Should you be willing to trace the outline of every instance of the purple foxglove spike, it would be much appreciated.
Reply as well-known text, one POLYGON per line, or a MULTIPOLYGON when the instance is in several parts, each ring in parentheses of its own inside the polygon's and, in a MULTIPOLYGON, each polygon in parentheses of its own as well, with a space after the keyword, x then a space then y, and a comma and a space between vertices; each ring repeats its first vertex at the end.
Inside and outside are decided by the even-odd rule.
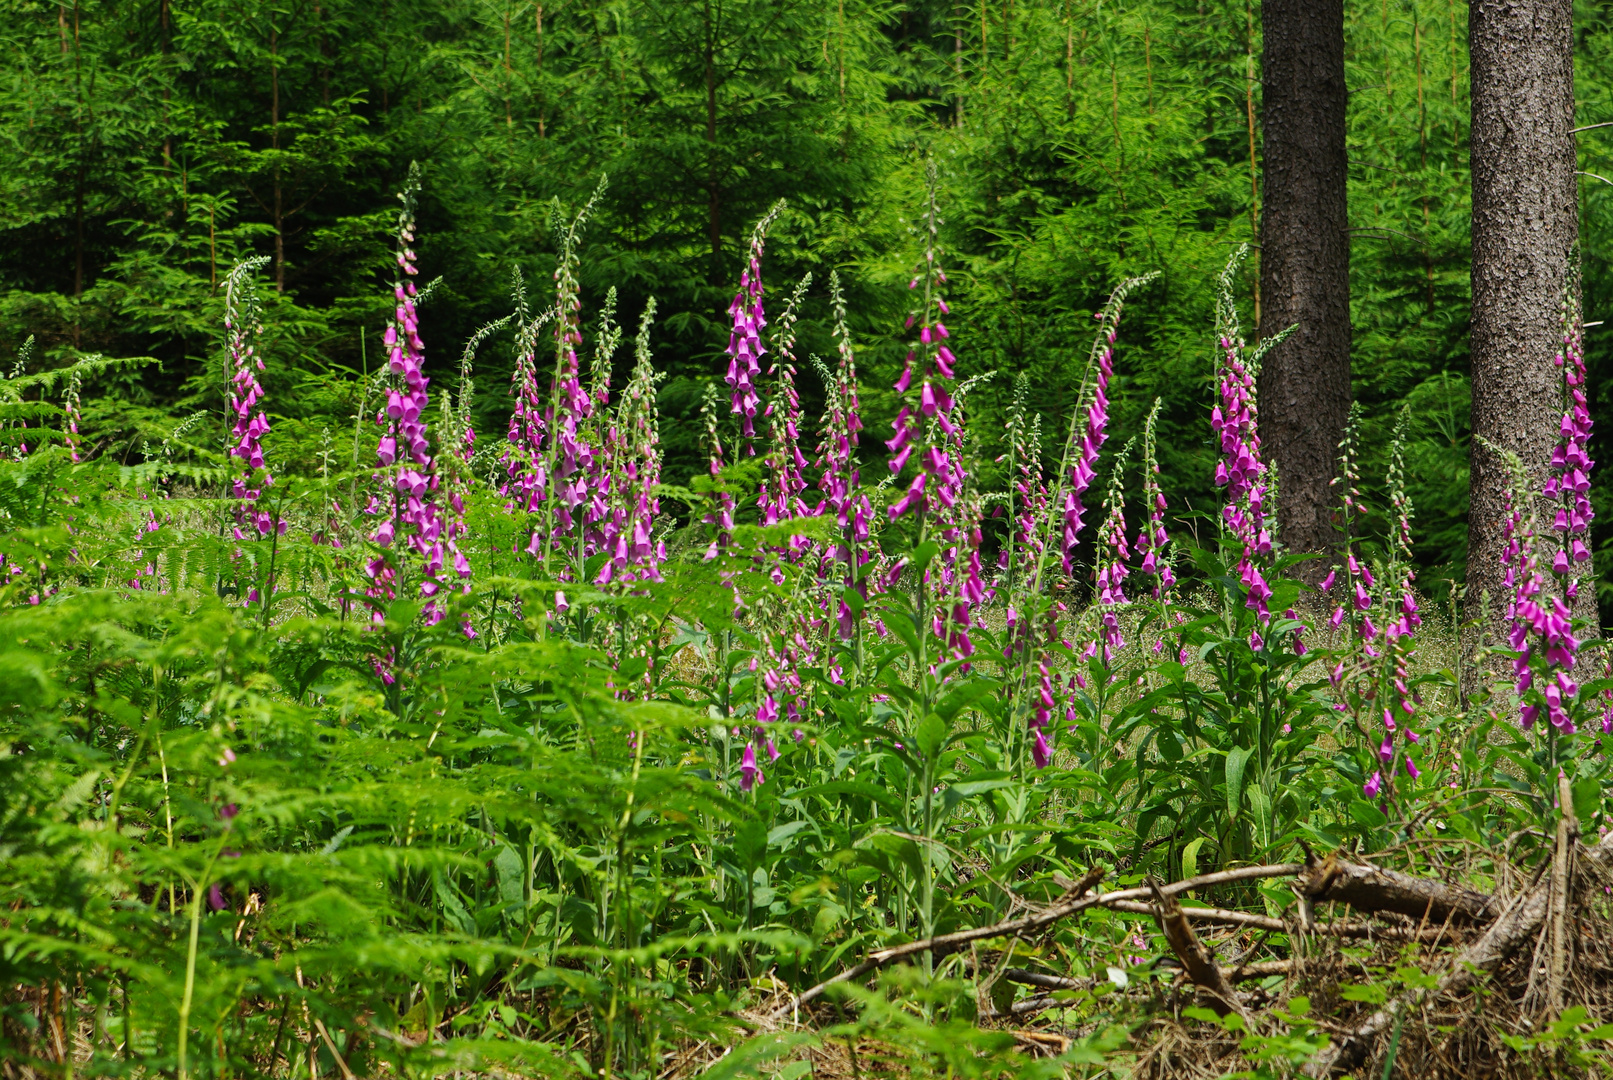
POLYGON ((1032 750, 1033 760, 1037 769, 1045 769, 1051 763, 1051 749, 1043 732, 1037 730, 1032 750))
POLYGON ((747 743, 743 753, 740 768, 740 786, 741 790, 748 793, 757 785, 765 782, 765 776, 757 763, 754 745, 747 743))

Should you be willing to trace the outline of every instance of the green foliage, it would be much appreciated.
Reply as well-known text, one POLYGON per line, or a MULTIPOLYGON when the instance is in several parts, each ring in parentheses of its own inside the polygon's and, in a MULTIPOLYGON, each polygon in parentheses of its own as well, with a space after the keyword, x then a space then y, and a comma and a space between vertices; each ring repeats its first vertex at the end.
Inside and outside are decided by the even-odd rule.
MULTIPOLYGON (((1331 688, 1325 674, 1355 647, 1286 612, 1304 605, 1274 558, 1270 622, 1258 621, 1216 518, 1208 428, 1217 278, 1258 224, 1258 15, 1249 5, 1152 0, 1136 4, 648 4, 226 5, 11 5, 0 122, 9 152, 0 177, 0 702, 0 1063, 44 1070, 113 1075, 412 1075, 659 1076, 703 1046, 735 1047, 706 1076, 803 1076, 804 1054, 846 1054, 854 1066, 952 1076, 1097 1076, 1127 1058, 1167 975, 1150 923, 1096 909, 1033 940, 988 940, 830 991, 811 1031, 758 1029, 756 1017, 880 948, 1012 918, 1101 864, 1123 885, 1299 856, 1305 845, 1417 846, 1474 860, 1537 859, 1555 770, 1567 764, 1581 823, 1596 824, 1605 765, 1593 747, 1525 736, 1483 695, 1463 704, 1459 666, 1422 658, 1408 688, 1424 696, 1423 776, 1363 797, 1376 749, 1363 726, 1391 685, 1386 675, 1331 688), (1025 455, 998 430, 1060 432, 1093 391, 1085 338, 1116 281, 1140 287, 1113 385, 1113 435, 1139 432, 1151 405, 1187 593, 1150 600, 1134 588, 1117 654, 1087 650, 1102 614, 1044 558, 980 607, 967 660, 933 633, 950 538, 912 517, 883 531, 842 581, 789 553, 838 539, 833 514, 760 525, 752 496, 769 460, 736 452, 716 477, 706 472, 699 403, 715 382, 745 230, 786 195, 765 263, 769 289, 838 266, 852 333, 837 338, 828 291, 804 292, 798 353, 861 349, 868 434, 889 423, 925 163, 934 161, 965 373, 1014 372, 970 390, 967 498, 996 499, 1025 455), (603 363, 617 341, 596 306, 642 313, 664 454, 665 582, 594 585, 604 556, 525 557, 532 524, 510 510, 499 443, 511 406, 496 388, 550 325, 523 291, 555 265, 573 275, 603 363), (463 489, 471 588, 444 591, 433 626, 408 566, 394 599, 375 589, 369 497, 387 378, 379 327, 392 315, 391 199, 411 159, 423 162, 422 307, 446 442, 473 420, 484 443, 441 474, 463 489), (265 260, 263 357, 273 484, 261 505, 290 529, 253 537, 230 493, 223 282, 265 260), (1012 959, 1096 982, 1047 1006, 1083 1038, 1036 1058, 995 1019, 1017 992, 991 974, 1012 959), (798 665, 800 714, 777 725, 765 784, 741 783, 772 665, 799 632, 821 644, 798 665), (1040 658, 1024 630, 1064 616, 1045 653, 1071 707, 1054 715, 1052 764, 1036 769, 1030 744, 1040 658), (740 505, 728 550, 708 562, 702 516, 725 493, 740 505), (69 387, 84 388, 79 461, 62 432, 69 387), (455 383, 446 343, 471 338, 455 383), (844 601, 853 633, 831 631, 844 601)), ((1368 514, 1350 526, 1374 565, 1420 566, 1433 593, 1460 585, 1467 476, 1465 79, 1462 5, 1348 6, 1353 309, 1368 514), (1414 551, 1382 541, 1400 481, 1422 514, 1414 551)), ((1326 1043, 1303 997, 1255 1032, 1221 1021, 1258 1077, 1283 1075, 1326 1043)), ((1581 102, 1593 111, 1611 87, 1601 9, 1581 4, 1581 102)), ((1586 179, 1586 310, 1610 291, 1602 190, 1586 179)), ((1602 1030, 1569 1013, 1515 1051, 1576 1061, 1602 1030)), ((1280 916, 1292 897, 1245 882, 1218 899, 1280 916)), ((1245 265, 1223 305, 1258 319, 1257 274, 1245 265)), ((865 452, 863 493, 881 521, 892 493, 865 452)), ((802 380, 808 417, 831 387, 802 380)), ((1131 468, 1105 463, 1123 500, 1131 468)))
MULTIPOLYGON (((179 417, 218 403, 217 317, 224 269, 254 251, 274 258, 265 353, 285 464, 304 469, 324 427, 343 428, 355 411, 349 376, 375 359, 364 334, 387 310, 373 287, 389 265, 384 211, 410 159, 427 168, 421 259, 447 282, 432 315, 451 340, 501 315, 508 269, 542 270, 553 256, 553 227, 608 172, 614 182, 584 258, 584 293, 593 301, 614 285, 630 312, 657 295, 668 478, 680 482, 699 469, 699 386, 710 378, 745 228, 782 194, 793 201, 772 246, 780 281, 826 263, 844 267, 871 386, 865 402, 876 425, 895 412, 885 386, 899 369, 896 285, 922 153, 942 161, 947 243, 962 259, 956 323, 985 369, 1030 373, 1031 409, 1052 421, 1077 393, 1070 345, 1119 276, 1159 268, 1156 302, 1139 315, 1136 361, 1114 388, 1118 432, 1131 435, 1159 396, 1165 477, 1172 504, 1210 505, 1203 327, 1228 245, 1256 238, 1259 210, 1259 11, 1250 5, 1156 0, 1130 5, 756 2, 720 5, 453 3, 396 11, 339 0, 296 10, 211 3, 141 10, 95 2, 64 9, 21 4, 6 25, 10 77, 0 95, 0 126, 10 151, 0 185, 0 351, 37 334, 40 365, 57 366, 86 353, 157 357, 161 370, 95 380, 85 421, 91 445, 133 458, 179 417)), ((1466 497, 1467 93, 1465 4, 1346 4, 1355 393, 1368 406, 1365 445, 1373 462, 1389 443, 1391 406, 1411 403, 1411 493, 1423 513, 1416 556, 1436 596, 1462 579, 1466 497)), ((1601 130, 1581 135, 1586 305, 1594 320, 1609 286, 1601 130)), ((1607 119, 1606 12, 1577 4, 1579 123, 1607 119)), ((820 287, 803 307, 803 352, 830 352, 828 296, 820 287)), ((982 387, 974 405, 984 421, 1007 416, 1007 385, 982 387)), ((1241 300, 1258 328, 1255 266, 1240 278, 1241 300)), ((1595 332, 1588 336, 1594 386, 1607 358, 1595 332)), ((502 410, 485 394, 478 408, 484 429, 502 410)), ((502 376, 507 353, 486 358, 502 376)))

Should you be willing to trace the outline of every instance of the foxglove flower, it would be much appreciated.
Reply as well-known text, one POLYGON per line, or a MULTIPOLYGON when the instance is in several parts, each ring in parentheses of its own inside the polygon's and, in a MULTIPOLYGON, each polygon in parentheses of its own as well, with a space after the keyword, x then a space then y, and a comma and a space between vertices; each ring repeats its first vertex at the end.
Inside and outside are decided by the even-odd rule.
POLYGON ((1009 508, 1009 535, 999 554, 998 567, 1007 573, 1011 584, 1033 574, 1045 548, 1041 525, 1046 518, 1050 500, 1042 461, 1041 414, 1029 415, 1026 403, 1029 387, 1029 377, 1022 373, 1015 377, 1013 402, 1008 421, 1010 489, 1008 494, 1009 508))
POLYGON ((1503 543, 1504 584, 1511 590, 1507 611, 1510 626, 1508 645, 1519 654, 1514 662, 1520 706, 1520 722, 1525 729, 1532 727, 1544 703, 1549 721, 1562 733, 1571 735, 1576 729, 1571 710, 1578 689, 1566 675, 1574 666, 1579 643, 1573 628, 1572 612, 1563 594, 1550 587, 1539 565, 1536 515, 1528 471, 1516 454, 1491 446, 1491 451, 1500 453, 1510 470, 1510 483, 1504 494, 1503 543))
POLYGON ((1126 294, 1159 276, 1156 272, 1122 281, 1096 317, 1100 328, 1091 350, 1060 466, 1061 495, 1062 537, 1059 549, 1065 574, 1074 574, 1074 559, 1085 511, 1082 499, 1094 479, 1098 453, 1107 436, 1109 383, 1113 375, 1114 346, 1126 294))
MULTIPOLYGON (((537 372, 536 349, 539 332, 555 312, 552 308, 533 318, 529 315, 523 278, 517 269, 513 275, 513 290, 516 310, 511 317, 516 323, 515 365, 511 381, 512 412, 500 461, 506 475, 499 492, 508 499, 506 510, 523 514, 531 522, 548 496, 548 471, 546 453, 546 438, 553 417, 545 403, 537 372)), ((534 523, 525 550, 528 555, 537 556, 543 551, 546 537, 534 523)))
POLYGON ((1562 308, 1562 347, 1554 362, 1561 369, 1566 407, 1560 422, 1560 440, 1550 460, 1551 473, 1542 492, 1545 498, 1558 500, 1552 527, 1558 538, 1552 569, 1559 579, 1564 597, 1571 607, 1577 599, 1582 573, 1590 571, 1591 554, 1586 542, 1594 515, 1589 496, 1590 476, 1594 463, 1587 454, 1592 425, 1586 397, 1587 379, 1583 342, 1577 269, 1564 289, 1562 308))
POLYGON ((945 643, 952 659, 965 660, 975 651, 969 632, 974 624, 973 610, 994 594, 982 578, 981 545, 981 501, 973 486, 963 486, 968 474, 964 467, 964 404, 975 385, 990 375, 967 379, 954 393, 952 429, 941 438, 941 449, 945 467, 954 478, 959 491, 955 499, 932 507, 933 532, 943 546, 925 573, 938 606, 932 618, 933 633, 945 643))
POLYGON ((1176 583, 1169 550, 1169 539, 1163 524, 1167 503, 1160 483, 1156 447, 1156 424, 1162 401, 1157 397, 1145 423, 1143 449, 1144 500, 1149 512, 1147 521, 1139 530, 1134 550, 1143 557, 1138 571, 1155 577, 1152 597, 1163 600, 1176 583))
MULTIPOLYGON (((796 372, 794 356, 795 326, 800 303, 811 280, 807 273, 798 284, 779 322, 772 353, 774 359, 768 373, 773 382, 772 397, 763 414, 770 422, 770 448, 757 502, 763 525, 773 525, 808 516, 808 510, 802 497, 806 484, 804 473, 807 463, 799 447, 800 403, 794 380, 796 372)), ((808 544, 806 537, 792 536, 788 556, 792 559, 800 555, 808 544)), ((782 570, 774 566, 775 583, 782 583, 782 570)))
MULTIPOLYGON (((868 496, 858 491, 860 475, 856 460, 861 423, 855 356, 845 320, 846 310, 837 272, 831 271, 830 288, 839 363, 832 375, 826 368, 820 368, 826 390, 825 410, 815 464, 819 472, 818 487, 824 498, 815 513, 833 512, 839 531, 839 542, 827 551, 821 573, 827 579, 831 562, 842 566, 842 584, 855 587, 865 601, 868 597, 868 579, 856 573, 871 559, 870 545, 873 510, 868 496)), ((844 599, 836 600, 838 629, 842 638, 853 638, 855 629, 851 608, 844 599)))
MULTIPOLYGON (((715 507, 703 517, 703 522, 717 527, 704 557, 708 561, 716 559, 732 545, 735 503, 733 494, 724 488, 714 492, 715 507)), ((714 479, 719 478, 724 465, 723 449, 718 430, 716 408, 717 392, 708 385, 701 412, 704 416, 709 454, 709 473, 714 479)))
POLYGON ((919 301, 909 314, 908 329, 918 324, 918 341, 912 342, 896 389, 903 401, 886 446, 893 453, 888 465, 893 478, 902 474, 911 459, 918 465, 904 494, 886 510, 890 522, 912 513, 917 517, 918 543, 934 539, 941 550, 924 571, 927 597, 937 605, 929 613, 933 634, 941 638, 953 659, 965 659, 973 653, 971 607, 987 594, 980 573, 980 501, 971 489, 966 493, 961 402, 971 383, 956 385, 956 358, 949 345, 950 333, 942 319, 950 314, 942 292, 947 280, 936 249, 940 223, 934 166, 927 171, 927 202, 923 220, 925 259, 908 287, 919 301))
MULTIPOLYGON (((378 446, 378 473, 383 521, 372 539, 384 549, 396 544, 397 557, 373 559, 369 566, 372 579, 371 596, 391 597, 403 551, 419 557, 421 564, 420 595, 428 599, 425 616, 428 626, 442 619, 443 610, 434 598, 442 587, 444 568, 443 524, 434 499, 439 485, 425 417, 429 402, 429 379, 423 371, 423 343, 420 337, 416 301, 419 294, 413 279, 418 273, 414 251, 415 203, 419 188, 419 168, 412 165, 402 199, 404 206, 398 218, 394 315, 383 337, 388 356, 386 403, 375 419, 384 432, 378 446)), ((383 618, 378 606, 374 618, 383 618)))
POLYGON ((760 264, 767 233, 784 209, 785 201, 780 199, 757 224, 752 232, 747 266, 742 273, 740 288, 728 309, 732 320, 731 338, 726 353, 730 358, 725 380, 731 391, 731 413, 741 417, 741 435, 748 453, 752 452, 749 441, 755 437, 754 419, 761 404, 755 382, 760 373, 760 359, 766 351, 760 334, 766 325, 760 264))
MULTIPOLYGON (((35 338, 30 334, 24 341, 6 379, 15 380, 24 376, 35 351, 35 338)), ((29 454, 30 448, 24 435, 9 451, 13 460, 20 461, 29 454)), ((20 430, 27 430, 28 424, 26 420, 17 420, 8 425, 0 422, 0 429, 10 426, 20 430)), ((4 565, 4 556, 0 554, 0 565, 4 565)))
POLYGON ((1218 335, 1221 357, 1217 372, 1218 404, 1212 409, 1211 426, 1217 437, 1223 456, 1215 471, 1215 484, 1226 488, 1226 501, 1221 515, 1228 534, 1241 547, 1237 572, 1247 592, 1247 606, 1255 611, 1263 624, 1269 617, 1268 602, 1272 593, 1259 565, 1272 550, 1271 536, 1265 522, 1264 501, 1267 495, 1266 468, 1261 459, 1256 400, 1256 366, 1245 358, 1231 289, 1233 273, 1248 251, 1244 245, 1233 255, 1222 274, 1217 309, 1218 335))
POLYGON ((580 260, 578 252, 583 229, 603 196, 605 185, 603 181, 563 235, 554 276, 556 285, 554 342, 555 366, 551 389, 550 423, 544 465, 550 495, 543 504, 541 552, 546 573, 553 553, 559 551, 569 559, 556 575, 562 580, 577 580, 587 553, 585 535, 575 544, 566 541, 574 528, 587 528, 579 519, 598 508, 592 499, 593 485, 598 479, 590 420, 594 413, 594 397, 583 387, 577 350, 582 344, 580 286, 576 275, 580 260))
POLYGON ((1032 751, 1034 766, 1039 769, 1046 768, 1051 761, 1051 748, 1045 735, 1057 705, 1054 682, 1050 671, 1048 654, 1044 651, 1038 661, 1039 686, 1036 706, 1029 723, 1034 737, 1032 751))
MULTIPOLYGON (((1357 611, 1370 604, 1370 598, 1363 604, 1364 590, 1359 580, 1362 570, 1353 553, 1353 526, 1364 511, 1358 486, 1357 461, 1361 412, 1359 402, 1352 402, 1342 440, 1339 445, 1341 474, 1330 481, 1330 486, 1342 489, 1341 509, 1343 542, 1348 564, 1345 587, 1347 594, 1353 589, 1353 603, 1357 611)), ((1328 623, 1333 630, 1339 630, 1345 621, 1347 598, 1337 602, 1328 623)), ((1338 567, 1334 565, 1322 581, 1318 589, 1325 595, 1331 593, 1337 580, 1338 567)))
POLYGON ((236 540, 247 539, 240 526, 254 528, 259 536, 267 536, 276 526, 270 514, 253 506, 263 492, 274 483, 272 477, 265 467, 262 440, 271 427, 260 405, 264 393, 257 375, 265 369, 258 349, 263 327, 261 303, 255 285, 255 272, 268 261, 265 256, 243 260, 227 275, 225 324, 232 369, 228 403, 234 420, 230 435, 234 441, 228 453, 245 465, 232 484, 232 495, 238 500, 236 540))
POLYGON ((765 774, 757 763, 754 744, 748 741, 743 752, 740 767, 740 787, 743 792, 750 792, 756 786, 765 782, 765 774))
MULTIPOLYGON (((1386 660, 1392 667, 1389 683, 1394 692, 1403 720, 1400 729, 1409 742, 1415 743, 1418 737, 1411 726, 1416 704, 1408 686, 1411 659, 1415 651, 1414 636, 1422 621, 1412 586, 1415 579, 1411 537, 1412 503, 1405 482, 1404 448, 1409 426, 1410 409, 1403 409, 1391 444, 1390 463, 1386 480, 1392 516, 1393 531, 1389 543, 1390 558, 1385 574, 1381 617, 1386 660)), ((1352 577, 1357 571, 1369 587, 1375 583, 1368 567, 1356 566, 1353 554, 1350 558, 1352 577)), ((1392 732, 1397 729, 1386 708, 1386 728, 1392 732)), ((1416 776, 1407 758, 1408 772, 1416 776)))
POLYGON ((943 439, 958 430, 952 417, 955 358, 947 342, 951 334, 941 320, 949 310, 941 291, 947 280, 936 248, 940 222, 937 205, 934 167, 928 175, 924 262, 908 287, 915 292, 923 285, 918 305, 909 313, 908 330, 918 323, 918 341, 911 342, 902 373, 894 387, 903 401, 893 425, 893 437, 885 444, 892 455, 888 466, 893 476, 900 475, 915 456, 919 466, 904 495, 887 509, 889 520, 895 521, 911 512, 919 514, 921 537, 924 531, 923 514, 933 505, 952 507, 961 491, 963 477, 954 470, 943 439))
POLYGON ((64 399, 64 412, 66 419, 66 439, 72 461, 76 463, 81 460, 79 452, 81 441, 79 431, 79 425, 81 418, 81 392, 82 376, 79 371, 75 371, 70 379, 64 399))
POLYGON ((621 328, 615 323, 616 289, 612 285, 602 303, 593 359, 590 363, 588 397, 589 415, 581 428, 582 440, 594 449, 583 482, 585 494, 579 509, 579 542, 571 548, 581 564, 605 548, 613 520, 621 518, 620 487, 621 472, 627 463, 628 451, 614 414, 609 407, 612 360, 622 338, 621 328))
POLYGON ((1116 458, 1107 498, 1107 514, 1098 536, 1099 560, 1096 576, 1096 606, 1098 613, 1102 661, 1105 667, 1112 667, 1114 656, 1125 644, 1121 631, 1118 610, 1129 603, 1122 586, 1128 574, 1126 563, 1130 554, 1126 540, 1124 516, 1124 471, 1130 446, 1116 458))
POLYGON ((605 525, 602 548, 609 555, 595 580, 600 586, 610 582, 661 581, 659 567, 666 559, 665 543, 654 535, 660 505, 656 490, 660 482, 661 458, 656 392, 657 376, 653 366, 650 339, 656 308, 655 298, 649 298, 642 316, 635 347, 635 366, 617 408, 614 425, 621 453, 613 454, 612 486, 613 510, 605 525))
MULTIPOLYGON (((1415 635, 1422 621, 1413 588, 1414 579, 1411 540, 1412 503, 1405 482, 1404 448, 1408 433, 1409 411, 1403 410, 1393 436, 1386 483, 1392 515, 1387 561, 1379 567, 1381 579, 1346 546, 1345 581, 1323 581, 1328 588, 1347 584, 1355 593, 1348 606, 1360 614, 1358 650, 1352 650, 1330 671, 1329 680, 1337 690, 1343 686, 1345 673, 1368 680, 1377 692, 1366 695, 1377 702, 1377 719, 1381 719, 1383 736, 1377 751, 1381 785, 1386 785, 1386 797, 1392 797, 1397 756, 1409 762, 1396 740, 1417 744, 1419 737, 1413 726, 1419 701, 1410 687, 1412 660, 1415 654, 1415 635)), ((1344 454, 1343 474, 1334 485, 1344 484, 1346 523, 1363 512, 1355 474, 1354 449, 1359 413, 1353 409, 1342 447, 1344 454)), ((1346 605, 1340 603, 1331 621, 1335 628, 1342 623, 1346 605)), ((1414 764, 1405 770, 1415 777, 1414 764)), ((1338 709, 1349 707, 1341 700, 1338 709)))
MULTIPOLYGON (((477 349, 482 342, 510 321, 510 316, 482 326, 468 341, 462 353, 457 397, 445 393, 440 402, 439 442, 445 449, 436 462, 443 478, 442 483, 447 493, 443 532, 446 561, 462 595, 470 593, 472 570, 467 556, 460 546, 460 541, 467 533, 465 498, 474 484, 472 469, 476 438, 472 413, 474 391, 473 364, 477 349)), ((460 625, 466 637, 473 639, 478 636, 467 616, 460 625)))

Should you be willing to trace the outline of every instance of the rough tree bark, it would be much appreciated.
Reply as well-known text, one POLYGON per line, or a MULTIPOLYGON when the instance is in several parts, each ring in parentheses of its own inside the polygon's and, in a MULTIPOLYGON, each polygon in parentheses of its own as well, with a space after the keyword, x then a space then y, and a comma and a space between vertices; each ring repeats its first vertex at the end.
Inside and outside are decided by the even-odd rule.
MULTIPOLYGON (((1504 641, 1503 498, 1508 476, 1505 464, 1482 440, 1518 453, 1540 489, 1559 433, 1561 374, 1552 361, 1560 347, 1560 294, 1579 227, 1573 124, 1572 0, 1473 0, 1470 6, 1472 231, 1471 308, 1472 442, 1467 572, 1467 619, 1478 617, 1483 591, 1490 593, 1490 641, 1504 641)), ((1471 648, 1477 635, 1469 633, 1464 645, 1471 648)))
MULTIPOLYGON (((1327 551, 1336 541, 1330 487, 1351 399, 1350 364, 1349 262, 1345 135, 1346 97, 1342 0, 1266 0, 1262 8, 1263 52, 1264 197, 1260 260, 1261 329, 1272 335, 1297 322, 1299 329, 1267 355, 1260 378, 1259 401, 1262 440, 1280 481, 1279 522, 1282 543, 1295 552, 1327 551)), ((1304 564, 1303 576, 1318 578, 1326 572, 1326 559, 1304 564)))

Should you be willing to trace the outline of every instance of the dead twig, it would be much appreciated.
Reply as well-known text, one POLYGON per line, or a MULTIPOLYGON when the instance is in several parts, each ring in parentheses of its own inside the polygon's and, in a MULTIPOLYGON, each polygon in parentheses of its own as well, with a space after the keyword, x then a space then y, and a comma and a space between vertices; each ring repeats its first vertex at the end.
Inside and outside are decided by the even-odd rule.
MULTIPOLYGON (((993 925, 920 940, 873 952, 861 963, 792 997, 784 1004, 774 1010, 770 1017, 777 1018, 816 998, 832 986, 853 980, 896 960, 930 951, 949 951, 974 941, 1001 936, 1015 936, 1041 929, 1061 919, 1095 904, 1099 898, 1078 896, 1039 913, 993 925)), ((1085 893, 1102 878, 1102 868, 1093 868, 1083 877, 1080 892, 1085 893)), ((1072 888, 1066 895, 1077 892, 1072 888)))
MULTIPOLYGON (((949 952, 975 941, 1004 936, 1018 936, 1036 932, 1064 918, 1098 904, 1112 907, 1116 903, 1150 896, 1148 888, 1126 889, 1094 897, 1084 895, 1101 879, 1102 869, 1094 868, 1064 894, 1066 899, 1038 913, 988 926, 933 937, 873 952, 862 962, 792 997, 769 1015, 775 1019, 818 997, 830 987, 859 978, 894 961, 931 951, 949 952)), ((1245 880, 1296 875, 1304 864, 1288 863, 1243 867, 1201 875, 1160 887, 1164 896, 1174 896, 1182 892, 1245 880)))
POLYGON ((1169 945, 1182 964, 1189 979, 1210 994, 1215 1011, 1221 1015, 1235 1011, 1247 1021, 1248 1017, 1234 989, 1210 954, 1198 940, 1180 902, 1173 896, 1165 895, 1157 882, 1151 879, 1148 884, 1157 904, 1157 919, 1169 945))
MULTIPOLYGON (((1538 932, 1552 905, 1552 880, 1541 881, 1516 898, 1471 945, 1455 956, 1433 988, 1408 991, 1379 1009, 1316 1056, 1303 1070, 1306 1077, 1319 1078, 1343 1074, 1360 1065, 1377 1038, 1387 1032, 1397 1019, 1437 999, 1461 993, 1499 965, 1523 943, 1538 932)), ((1608 837, 1586 853, 1587 858, 1599 864, 1613 859, 1613 837, 1608 837)))
MULTIPOLYGON (((1318 923, 1311 928, 1311 932, 1318 935, 1344 938, 1431 942, 1439 940, 1439 931, 1419 930, 1402 927, 1383 926, 1370 923, 1337 921, 1332 923, 1318 923)), ((1183 913, 1188 919, 1284 933, 1291 929, 1283 920, 1257 914, 1227 909, 1203 907, 1183 907, 1183 913)), ((1157 917, 1155 905, 1129 901, 1107 901, 1105 896, 1099 899, 1100 905, 1119 912, 1157 917)))

